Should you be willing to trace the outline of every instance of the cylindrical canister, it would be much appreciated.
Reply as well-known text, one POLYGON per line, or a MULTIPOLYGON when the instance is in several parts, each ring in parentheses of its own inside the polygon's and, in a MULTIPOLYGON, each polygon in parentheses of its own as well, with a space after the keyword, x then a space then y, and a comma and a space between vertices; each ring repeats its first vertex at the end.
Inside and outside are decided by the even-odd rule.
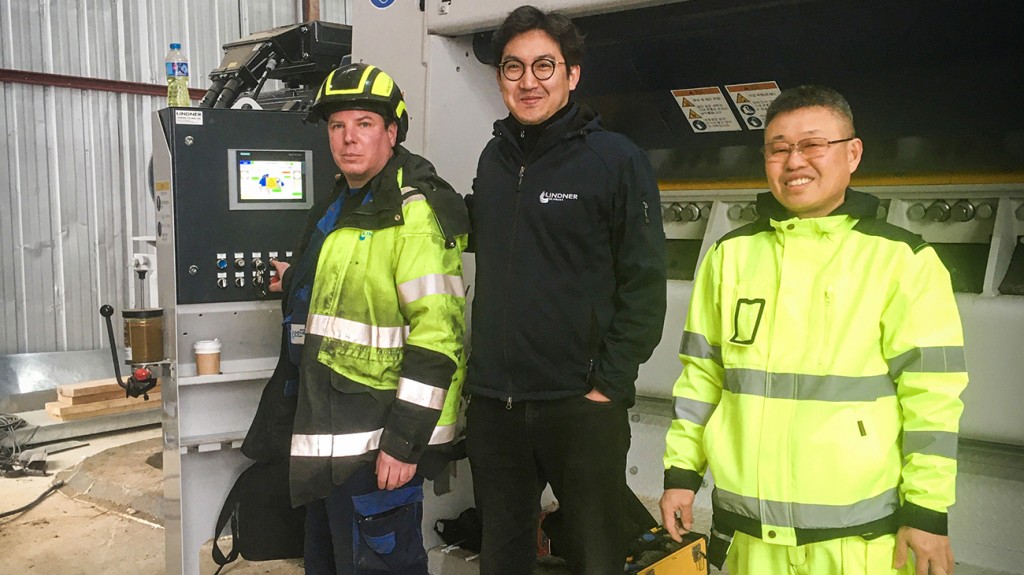
POLYGON ((163 337, 163 310, 159 308, 151 308, 149 309, 123 310, 122 314, 124 325, 125 362, 131 364, 156 363, 164 360, 163 337))

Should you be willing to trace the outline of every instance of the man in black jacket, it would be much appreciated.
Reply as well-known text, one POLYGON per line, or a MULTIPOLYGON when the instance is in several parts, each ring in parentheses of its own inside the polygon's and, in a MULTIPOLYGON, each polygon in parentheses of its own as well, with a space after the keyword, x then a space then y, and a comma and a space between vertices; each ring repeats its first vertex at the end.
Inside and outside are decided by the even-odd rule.
POLYGON ((631 436, 626 411, 633 404, 638 366, 649 358, 662 333, 666 294, 665 252, 657 186, 647 155, 624 137, 604 130, 596 114, 568 99, 580 78, 583 40, 573 23, 562 15, 524 6, 513 11, 495 33, 493 44, 498 63, 497 80, 510 116, 495 123, 494 137, 481 154, 470 203, 477 267, 467 388, 473 396, 469 407, 467 446, 483 528, 481 573, 531 573, 535 555, 540 492, 549 483, 565 516, 572 568, 586 574, 621 573, 625 555, 621 524, 625 514, 625 462, 631 436))

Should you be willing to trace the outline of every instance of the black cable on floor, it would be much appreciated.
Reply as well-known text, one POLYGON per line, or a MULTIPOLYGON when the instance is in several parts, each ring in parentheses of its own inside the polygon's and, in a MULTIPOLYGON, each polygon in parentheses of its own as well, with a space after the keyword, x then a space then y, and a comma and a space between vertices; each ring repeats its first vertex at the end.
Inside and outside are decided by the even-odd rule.
POLYGON ((17 509, 1 513, 0 514, 0 519, 13 515, 15 515, 32 508, 39 503, 49 495, 64 485, 66 481, 60 480, 52 485, 43 493, 33 501, 17 509))

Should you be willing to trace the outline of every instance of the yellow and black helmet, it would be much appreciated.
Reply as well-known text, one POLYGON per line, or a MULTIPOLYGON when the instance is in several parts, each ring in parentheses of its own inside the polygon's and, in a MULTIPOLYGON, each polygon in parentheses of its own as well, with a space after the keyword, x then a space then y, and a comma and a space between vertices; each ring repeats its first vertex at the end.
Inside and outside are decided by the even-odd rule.
POLYGON ((388 74, 375 66, 362 63, 357 63, 340 67, 330 73, 319 90, 307 119, 314 122, 321 118, 326 120, 334 112, 353 109, 370 111, 380 114, 387 122, 394 121, 398 124, 397 143, 404 141, 408 128, 408 114, 401 90, 388 74))

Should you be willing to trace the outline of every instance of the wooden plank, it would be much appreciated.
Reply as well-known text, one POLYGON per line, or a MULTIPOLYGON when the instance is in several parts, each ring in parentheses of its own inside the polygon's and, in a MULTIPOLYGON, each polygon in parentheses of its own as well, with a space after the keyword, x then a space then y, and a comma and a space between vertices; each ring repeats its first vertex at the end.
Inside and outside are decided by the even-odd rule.
POLYGON ((149 393, 150 400, 146 401, 141 398, 122 398, 70 406, 63 405, 59 402, 48 402, 45 406, 47 412, 51 415, 65 421, 115 413, 153 409, 159 409, 161 405, 161 393, 149 393))
MULTIPOLYGON (((119 391, 124 392, 115 378, 108 378, 108 379, 89 381, 58 386, 58 394, 70 397, 75 397, 119 391)), ((157 387, 162 382, 158 379, 157 387)))
POLYGON ((75 414, 71 414, 62 417, 50 412, 48 406, 47 410, 50 415, 60 421, 68 421, 86 419, 90 418, 136 411, 149 411, 159 409, 162 403, 158 402, 148 401, 121 407, 110 408, 92 412, 75 414))
MULTIPOLYGON (((107 392, 87 395, 72 396, 68 396, 58 393, 57 400, 63 405, 79 405, 83 404, 122 398, 126 397, 124 389, 117 388, 119 390, 107 392)), ((159 384, 147 393, 151 394, 156 393, 161 391, 161 387, 159 384)))

